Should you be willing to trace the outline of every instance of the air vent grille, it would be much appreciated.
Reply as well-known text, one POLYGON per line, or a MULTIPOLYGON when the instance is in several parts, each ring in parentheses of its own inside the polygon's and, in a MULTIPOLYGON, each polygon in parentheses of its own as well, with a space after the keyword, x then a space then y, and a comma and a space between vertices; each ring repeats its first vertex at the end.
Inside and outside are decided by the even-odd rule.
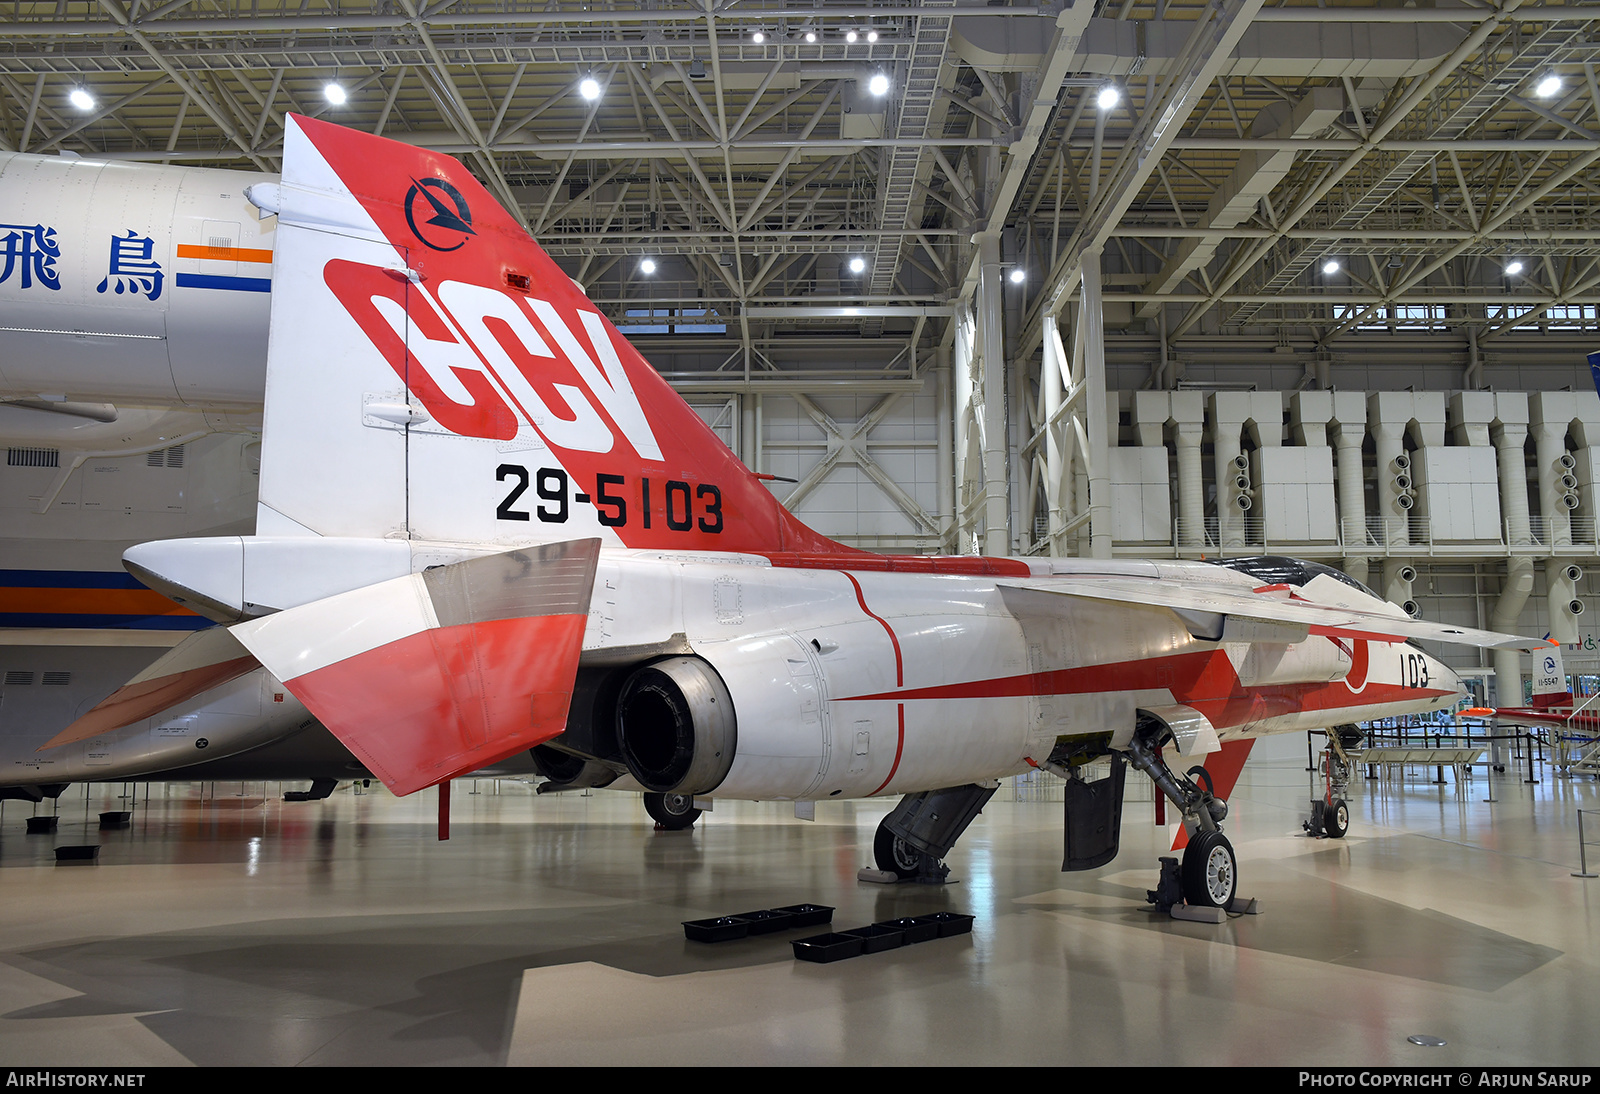
POLYGON ((68 671, 45 671, 42 675, 42 684, 46 686, 64 686, 70 683, 72 674, 68 671))
POLYGON ((177 445, 169 448, 156 450, 147 454, 147 466, 155 468, 163 467, 170 468, 182 468, 184 464, 184 455, 185 445, 177 445))
POLYGON ((32 685, 35 675, 30 671, 9 670, 5 673, 4 684, 8 686, 25 685, 32 685))
POLYGON ((12 447, 7 449, 7 466, 18 467, 31 467, 54 468, 59 466, 60 453, 58 449, 33 448, 18 448, 12 447))

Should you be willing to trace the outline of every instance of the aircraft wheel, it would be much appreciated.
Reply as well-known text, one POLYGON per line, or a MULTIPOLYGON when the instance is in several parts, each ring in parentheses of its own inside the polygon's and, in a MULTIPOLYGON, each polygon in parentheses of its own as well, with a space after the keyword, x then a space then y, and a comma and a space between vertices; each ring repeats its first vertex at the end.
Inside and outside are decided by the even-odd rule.
POLYGON ((645 808, 649 815, 664 829, 675 831, 690 828, 703 812, 693 806, 693 795, 648 792, 643 795, 645 808))
POLYGON ((1336 799, 1333 803, 1325 808, 1323 812, 1323 831, 1330 838, 1343 838, 1347 833, 1349 826, 1349 810, 1345 799, 1336 799))
POLYGON ((1192 906, 1227 908, 1235 896, 1237 884, 1236 855, 1227 838, 1218 830, 1203 830, 1196 833, 1185 850, 1181 866, 1182 887, 1185 901, 1192 906))
POLYGON ((920 872, 920 852, 892 833, 881 821, 874 838, 874 856, 877 867, 881 870, 895 874, 902 880, 913 878, 920 872))

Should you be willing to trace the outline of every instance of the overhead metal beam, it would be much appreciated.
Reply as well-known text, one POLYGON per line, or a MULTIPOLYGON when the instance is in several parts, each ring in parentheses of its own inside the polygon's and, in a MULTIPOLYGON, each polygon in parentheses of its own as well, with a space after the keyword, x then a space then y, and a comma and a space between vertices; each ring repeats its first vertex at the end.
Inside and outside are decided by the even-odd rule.
POLYGON ((1018 344, 1027 352, 1040 343, 1043 314, 1057 314, 1075 289, 1085 260, 1098 262, 1101 249, 1189 115, 1198 99, 1228 59, 1239 38, 1262 7, 1263 0, 1223 0, 1204 9, 1153 101, 1148 102, 1134 135, 1124 145, 1105 186, 1100 189, 1083 221, 1079 224, 1035 304, 1018 344))
POLYGON ((897 305, 842 306, 773 305, 752 304, 743 309, 743 314, 753 318, 900 318, 944 317, 954 316, 956 309, 951 305, 919 306, 897 305))

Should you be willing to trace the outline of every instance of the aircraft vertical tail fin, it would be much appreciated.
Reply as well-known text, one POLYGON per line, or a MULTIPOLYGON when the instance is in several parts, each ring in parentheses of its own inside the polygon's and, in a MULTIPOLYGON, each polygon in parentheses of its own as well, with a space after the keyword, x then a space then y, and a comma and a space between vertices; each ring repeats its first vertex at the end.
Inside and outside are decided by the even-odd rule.
POLYGON ((288 119, 282 183, 250 188, 250 200, 278 220, 257 534, 387 537, 505 545, 593 536, 612 546, 750 552, 845 552, 790 515, 460 162, 442 154, 293 115, 288 119))
POLYGON ((1531 705, 1536 708, 1545 708, 1570 705, 1574 699, 1568 684, 1560 644, 1553 644, 1533 653, 1534 667, 1531 695, 1531 705))

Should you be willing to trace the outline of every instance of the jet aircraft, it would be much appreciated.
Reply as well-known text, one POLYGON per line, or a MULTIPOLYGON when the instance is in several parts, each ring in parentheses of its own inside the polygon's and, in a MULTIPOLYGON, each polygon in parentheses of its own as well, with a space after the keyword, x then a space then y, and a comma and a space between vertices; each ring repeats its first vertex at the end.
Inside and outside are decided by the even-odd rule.
MULTIPOLYGON (((199 718, 209 745, 242 769, 273 770, 273 750, 318 724, 395 793, 406 795, 488 766, 530 757, 554 786, 642 790, 658 820, 681 826, 704 797, 807 801, 901 795, 874 842, 878 865, 902 877, 943 877, 941 860, 1004 777, 1042 767, 1068 780, 1064 869, 1095 868, 1116 855, 1126 765, 1147 774, 1184 818, 1184 898, 1226 908, 1236 895, 1237 862, 1221 827, 1233 776, 1252 737, 1451 707, 1461 691, 1456 676, 1414 639, 1530 650, 1544 642, 1415 620, 1329 567, 1277 557, 1206 562, 876 555, 831 542, 786 511, 457 160, 304 117, 287 121, 283 177, 193 187, 190 203, 247 196, 259 219, 219 221, 233 232, 177 245, 166 331, 128 305, 156 296, 144 243, 128 248, 128 293, 107 313, 117 328, 85 331, 13 294, 0 304, 10 346, 25 338, 63 371, 25 364, 6 390, 66 400, 106 397, 93 378, 126 352, 128 382, 150 401, 249 411, 249 347, 216 377, 198 366, 232 322, 188 311, 177 290, 255 292, 191 278, 254 278, 272 235, 258 505, 252 532, 141 542, 122 555, 129 573, 211 626, 199 630, 17 754, 7 728, 4 782, 16 788, 191 770, 199 718), (1085 766, 1108 757, 1111 777, 1086 783, 1085 766)), ((29 246, 57 248, 49 269, 106 298, 39 223, 29 246)), ((150 228, 104 214, 101 229, 144 240, 150 228)), ((258 323, 265 292, 233 316, 258 323)))
POLYGON ((1554 643, 1535 654, 1530 705, 1523 707, 1469 707, 1460 712, 1461 717, 1485 719, 1497 724, 1552 729, 1556 739, 1556 765, 1570 773, 1596 773, 1600 766, 1600 701, 1591 696, 1578 703, 1569 685, 1560 646, 1554 643))

